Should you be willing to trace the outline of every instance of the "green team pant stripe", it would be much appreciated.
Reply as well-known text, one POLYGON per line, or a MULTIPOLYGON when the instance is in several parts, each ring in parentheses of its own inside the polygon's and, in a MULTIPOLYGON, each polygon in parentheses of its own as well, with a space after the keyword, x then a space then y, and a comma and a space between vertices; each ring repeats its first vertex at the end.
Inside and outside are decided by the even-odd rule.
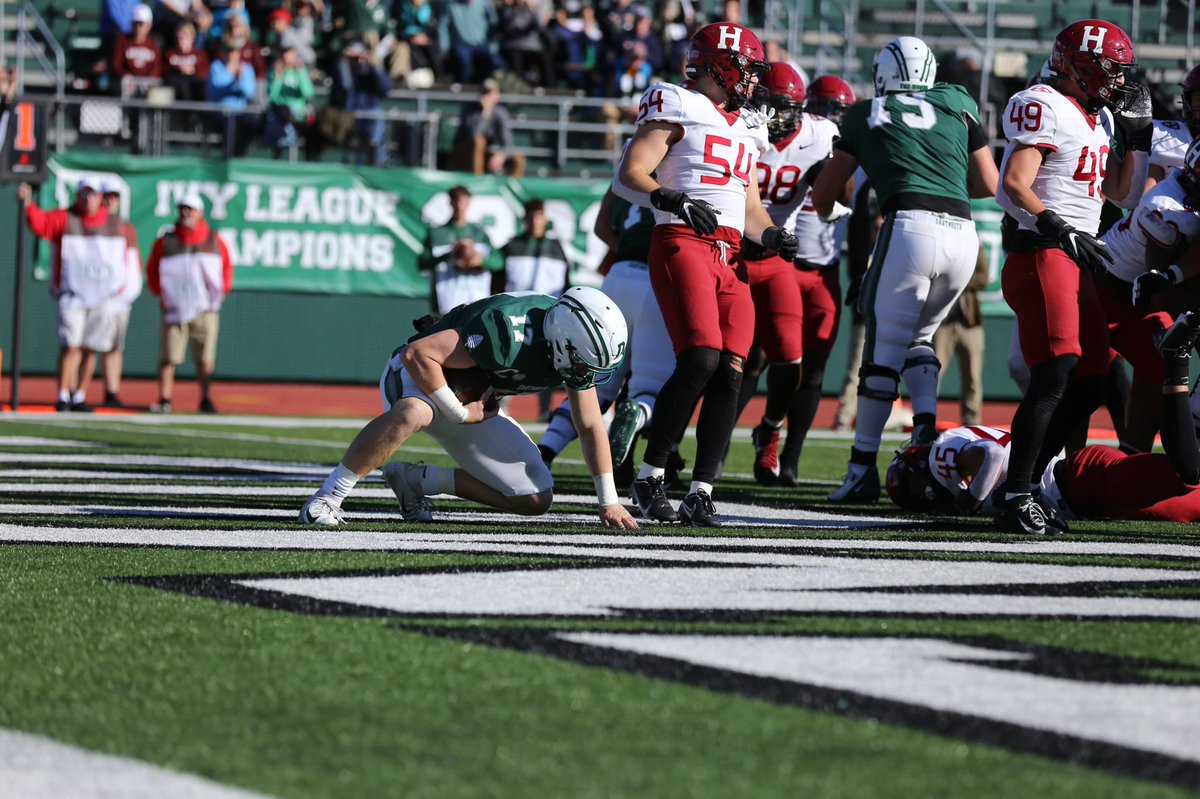
POLYGON ((869 268, 864 277, 864 282, 860 304, 865 326, 865 339, 862 363, 866 365, 874 362, 874 345, 876 334, 876 323, 875 312, 876 298, 880 276, 887 254, 894 225, 895 214, 888 214, 879 232, 869 268))

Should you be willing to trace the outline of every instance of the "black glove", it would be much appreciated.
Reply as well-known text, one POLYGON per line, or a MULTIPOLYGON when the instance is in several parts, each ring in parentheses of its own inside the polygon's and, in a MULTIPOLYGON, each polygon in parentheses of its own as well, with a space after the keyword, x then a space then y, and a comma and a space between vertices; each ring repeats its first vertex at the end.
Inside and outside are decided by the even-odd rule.
POLYGON ((762 245, 768 249, 776 251, 781 259, 789 262, 793 262, 798 252, 798 239, 793 233, 779 226, 771 226, 762 232, 762 245))
POLYGON ((1107 272, 1107 265, 1113 263, 1113 258, 1108 252, 1105 244, 1092 235, 1077 230, 1052 211, 1047 209, 1037 215, 1037 230, 1045 236, 1054 240, 1079 267, 1095 274, 1107 272))
POLYGON ((1152 126, 1152 107, 1149 89, 1144 84, 1131 84, 1126 86, 1128 98, 1119 109, 1114 111, 1114 117, 1123 134, 1124 144, 1127 150, 1149 152, 1151 146, 1152 126))
POLYGON ((974 515, 978 512, 982 505, 982 500, 978 499, 971 494, 969 490, 964 489, 959 491, 954 500, 954 505, 956 510, 959 514, 969 516, 974 515))
POLYGON ((716 231, 718 210, 706 201, 692 199, 682 192, 663 187, 656 190, 650 194, 652 205, 657 209, 673 213, 697 234, 704 236, 710 235, 716 231))
POLYGON ((844 299, 844 305, 848 308, 855 309, 857 306, 862 285, 863 279, 862 274, 851 277, 846 292, 844 299))
POLYGON ((1150 270, 1139 275, 1134 279, 1131 300, 1135 306, 1142 306, 1149 303, 1152 295, 1166 291, 1176 285, 1175 275, 1171 270, 1164 271, 1150 270))

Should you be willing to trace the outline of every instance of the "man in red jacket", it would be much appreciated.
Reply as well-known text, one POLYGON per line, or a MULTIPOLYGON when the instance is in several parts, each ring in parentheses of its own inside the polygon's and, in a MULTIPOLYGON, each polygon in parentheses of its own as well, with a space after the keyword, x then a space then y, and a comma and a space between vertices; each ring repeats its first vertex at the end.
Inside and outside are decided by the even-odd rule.
POLYGON ((22 204, 31 231, 37 236, 53 243, 51 296, 58 301, 58 336, 60 345, 57 411, 89 411, 84 390, 78 385, 79 369, 84 350, 107 352, 113 348, 117 332, 116 321, 121 308, 120 296, 125 289, 125 274, 128 243, 119 219, 109 215, 103 205, 98 182, 88 176, 77 182, 75 204, 67 209, 44 211, 33 203, 32 189, 27 183, 18 186, 17 199, 22 204))
POLYGON ((210 396, 210 384, 215 362, 219 325, 219 311, 224 297, 232 289, 233 269, 226 245, 205 221, 203 203, 198 194, 190 193, 178 200, 178 215, 174 229, 158 238, 152 248, 147 266, 147 284, 151 293, 160 297, 163 314, 162 339, 159 373, 160 399, 150 410, 159 413, 170 413, 176 366, 183 362, 189 342, 201 392, 200 413, 217 413, 210 396))

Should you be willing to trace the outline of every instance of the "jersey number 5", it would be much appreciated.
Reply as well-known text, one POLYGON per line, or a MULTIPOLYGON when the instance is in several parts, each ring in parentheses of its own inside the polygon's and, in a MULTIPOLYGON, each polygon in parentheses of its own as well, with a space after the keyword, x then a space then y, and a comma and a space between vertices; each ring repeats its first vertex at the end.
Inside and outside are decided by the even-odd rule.
POLYGON ((721 176, 704 175, 700 177, 700 184, 719 185, 724 185, 729 182, 731 174, 747 184, 750 184, 750 171, 753 166, 753 154, 747 151, 744 143, 739 143, 736 154, 732 162, 716 154, 715 150, 719 147, 733 152, 733 144, 731 140, 720 136, 708 135, 705 140, 704 149, 704 162, 719 167, 721 171, 721 176))
POLYGON ((885 108, 885 104, 889 97, 904 105, 911 106, 915 111, 903 110, 900 115, 902 123, 909 128, 922 130, 931 129, 936 123, 936 116, 932 105, 924 99, 924 93, 917 92, 909 94, 897 94, 876 98, 872 101, 871 112, 868 118, 869 127, 874 128, 884 125, 893 124, 892 114, 885 108))

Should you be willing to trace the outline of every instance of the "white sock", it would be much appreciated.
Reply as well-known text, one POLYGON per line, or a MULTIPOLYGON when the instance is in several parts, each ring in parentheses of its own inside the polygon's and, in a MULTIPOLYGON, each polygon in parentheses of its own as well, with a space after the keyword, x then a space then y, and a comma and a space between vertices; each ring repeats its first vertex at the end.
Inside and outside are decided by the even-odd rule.
POLYGON ((331 496, 339 505, 355 486, 360 477, 340 463, 329 475, 324 482, 320 493, 331 496))
POLYGON ((455 468, 435 466, 425 466, 422 473, 421 484, 422 491, 425 496, 440 494, 455 494, 455 468))
POLYGON ((638 421, 635 430, 635 434, 641 431, 648 425, 652 415, 652 406, 645 402, 638 401, 639 412, 638 421))
POLYGON ((761 421, 763 425, 767 426, 773 429, 777 429, 782 428, 783 420, 774 420, 767 417, 763 416, 761 421))
POLYGON ((77 390, 71 394, 70 399, 71 404, 83 404, 86 398, 86 394, 81 390, 77 390))
POLYGON ((61 402, 67 403, 71 402, 71 398, 72 396, 69 390, 64 388, 59 390, 58 395, 58 400, 61 402))
POLYGON ((648 465, 650 464, 643 463, 640 468, 636 479, 641 480, 653 477, 662 477, 665 473, 665 468, 655 467, 648 465))
POLYGON ((711 484, 697 481, 692 481, 689 490, 689 494, 693 494, 700 490, 705 491, 709 496, 711 498, 713 490, 713 485, 711 484))

